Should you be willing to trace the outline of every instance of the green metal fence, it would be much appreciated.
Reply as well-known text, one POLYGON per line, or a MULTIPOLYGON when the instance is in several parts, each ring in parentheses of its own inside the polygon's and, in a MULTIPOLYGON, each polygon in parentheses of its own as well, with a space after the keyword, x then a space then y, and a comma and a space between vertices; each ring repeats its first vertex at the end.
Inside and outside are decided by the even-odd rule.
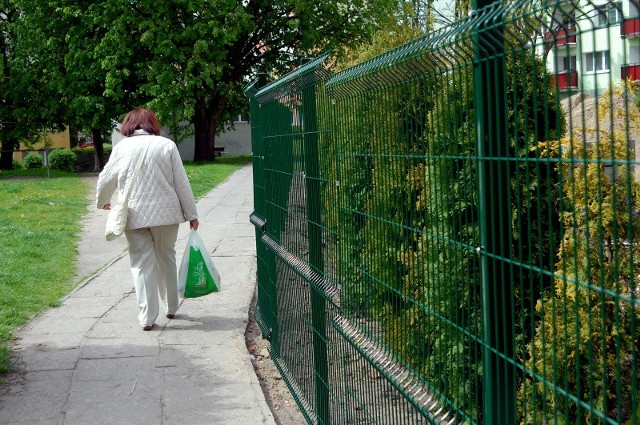
POLYGON ((557 1, 551 2, 512 1, 479 6, 471 16, 336 74, 325 69, 326 53, 267 86, 257 81, 246 89, 251 102, 255 197, 255 223, 258 261, 258 300, 256 316, 276 364, 309 423, 358 424, 484 423, 489 424, 640 424, 640 198, 640 173, 635 146, 640 128, 636 80, 640 78, 640 13, 634 2, 557 1))

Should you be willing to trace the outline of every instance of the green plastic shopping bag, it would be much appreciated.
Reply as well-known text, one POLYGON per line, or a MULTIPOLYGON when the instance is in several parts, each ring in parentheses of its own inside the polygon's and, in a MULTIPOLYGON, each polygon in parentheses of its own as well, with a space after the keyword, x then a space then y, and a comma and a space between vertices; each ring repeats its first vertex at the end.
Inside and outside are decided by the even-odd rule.
POLYGON ((220 290, 220 277, 218 272, 214 265, 205 245, 197 231, 192 230, 183 255, 179 271, 179 293, 184 298, 194 298, 203 296, 220 290))

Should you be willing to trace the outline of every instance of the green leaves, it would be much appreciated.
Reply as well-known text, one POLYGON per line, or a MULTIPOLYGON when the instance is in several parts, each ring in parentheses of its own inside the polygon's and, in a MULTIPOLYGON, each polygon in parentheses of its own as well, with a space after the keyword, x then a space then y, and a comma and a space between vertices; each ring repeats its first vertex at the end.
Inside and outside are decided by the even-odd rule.
MULTIPOLYGON (((542 378, 525 380, 519 388, 518 398, 530 404, 529 410, 541 412, 536 422, 552 421, 556 412, 564 410, 568 423, 591 423, 591 414, 573 405, 563 406, 546 386, 548 381, 560 382, 581 401, 613 419, 627 420, 633 412, 632 387, 638 378, 626 372, 633 370, 631 363, 637 349, 637 323, 639 310, 636 301, 637 279, 638 237, 640 233, 640 219, 635 213, 640 203, 640 183, 634 178, 628 161, 634 157, 625 134, 635 134, 640 128, 640 111, 633 105, 625 109, 624 133, 609 132, 606 125, 576 130, 572 136, 560 140, 562 156, 566 161, 558 164, 562 172, 565 210, 561 216, 565 231, 557 254, 554 287, 545 292, 535 306, 539 317, 532 341, 528 347, 526 367, 542 378), (603 164, 619 163, 616 180, 605 173, 603 164), (557 360, 563 351, 562 361, 557 360)), ((597 99, 601 117, 619 114, 624 101, 612 106, 608 100, 626 98, 626 93, 619 87, 597 99)), ((530 423, 530 419, 524 416, 523 422, 530 423)))
POLYGON ((108 133, 123 114, 134 106, 153 106, 163 123, 192 122, 196 127, 196 160, 207 159, 207 149, 213 149, 213 137, 232 117, 245 110, 248 103, 241 89, 256 72, 286 70, 297 58, 344 45, 354 45, 369 37, 376 25, 396 5, 394 0, 351 1, 329 0, 318 2, 291 0, 253 0, 241 2, 234 0, 169 0, 160 2, 148 0, 99 0, 88 3, 81 0, 14 0, 12 12, 0 24, 4 25, 15 52, 5 56, 5 78, 0 80, 8 109, 0 108, 0 118, 11 119, 31 113, 29 105, 41 105, 37 115, 30 118, 49 123, 64 123, 79 129, 108 133), (30 94, 28 99, 21 99, 25 92, 30 94))

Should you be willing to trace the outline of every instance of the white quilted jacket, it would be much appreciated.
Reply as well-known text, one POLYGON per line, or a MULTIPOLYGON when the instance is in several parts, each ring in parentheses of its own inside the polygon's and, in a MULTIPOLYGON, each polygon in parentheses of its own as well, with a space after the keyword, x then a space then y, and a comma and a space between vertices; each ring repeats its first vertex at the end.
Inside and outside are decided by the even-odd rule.
POLYGON ((191 188, 177 148, 174 142, 164 137, 152 135, 137 129, 134 135, 123 139, 114 146, 109 160, 99 176, 96 193, 96 207, 101 208, 110 201, 117 190, 119 195, 123 195, 132 176, 138 159, 147 144, 149 148, 130 196, 127 224, 127 229, 133 229, 174 224, 197 219, 197 210, 191 188))

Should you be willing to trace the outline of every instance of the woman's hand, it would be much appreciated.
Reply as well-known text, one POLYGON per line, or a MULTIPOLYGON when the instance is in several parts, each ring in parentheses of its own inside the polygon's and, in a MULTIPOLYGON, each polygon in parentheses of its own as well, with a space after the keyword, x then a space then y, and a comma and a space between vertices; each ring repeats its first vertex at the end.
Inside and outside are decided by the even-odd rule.
POLYGON ((199 222, 198 219, 193 219, 195 220, 190 220, 190 226, 193 230, 197 230, 199 226, 199 222))
POLYGON ((109 203, 105 204, 102 209, 109 210, 111 209, 111 204, 109 203))

